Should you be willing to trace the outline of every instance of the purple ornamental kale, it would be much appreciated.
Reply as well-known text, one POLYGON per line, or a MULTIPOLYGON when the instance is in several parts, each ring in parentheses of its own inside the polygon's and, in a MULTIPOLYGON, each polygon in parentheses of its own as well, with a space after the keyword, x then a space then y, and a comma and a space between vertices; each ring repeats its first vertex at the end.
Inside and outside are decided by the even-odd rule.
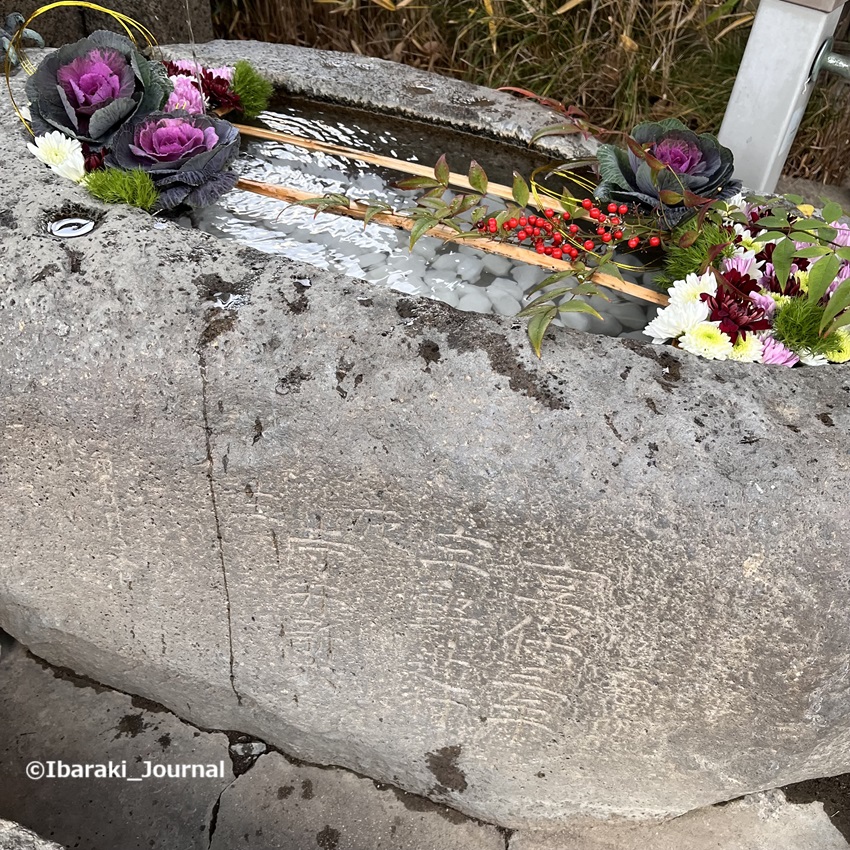
POLYGON ((239 153, 239 134, 232 124, 221 119, 178 111, 173 113, 156 113, 123 127, 114 138, 111 151, 106 161, 108 165, 124 169, 140 168, 150 175, 159 193, 157 209, 172 209, 182 204, 195 207, 209 205, 234 186, 238 178, 236 174, 228 169, 239 153))
POLYGON ((32 127, 35 134, 40 135, 56 130, 96 148, 108 145, 113 135, 125 122, 161 108, 172 88, 162 64, 145 60, 129 39, 107 31, 99 31, 73 44, 65 45, 45 58, 26 84, 26 91, 31 103, 32 127))

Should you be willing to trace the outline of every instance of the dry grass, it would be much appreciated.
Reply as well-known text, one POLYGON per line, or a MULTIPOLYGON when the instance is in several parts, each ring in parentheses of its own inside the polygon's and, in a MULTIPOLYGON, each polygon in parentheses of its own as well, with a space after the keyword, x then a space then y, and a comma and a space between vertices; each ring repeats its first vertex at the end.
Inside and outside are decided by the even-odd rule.
MULTIPOLYGON (((466 0, 214 0, 214 20, 220 37, 251 38, 360 53, 424 68, 490 86, 515 85, 573 104, 585 110, 594 124, 616 130, 628 129, 641 120, 678 116, 696 130, 718 130, 747 37, 757 0, 466 0)), ((846 153, 850 126, 846 84, 832 81, 814 99, 788 164, 790 174, 828 182, 842 182, 850 166, 846 153)))

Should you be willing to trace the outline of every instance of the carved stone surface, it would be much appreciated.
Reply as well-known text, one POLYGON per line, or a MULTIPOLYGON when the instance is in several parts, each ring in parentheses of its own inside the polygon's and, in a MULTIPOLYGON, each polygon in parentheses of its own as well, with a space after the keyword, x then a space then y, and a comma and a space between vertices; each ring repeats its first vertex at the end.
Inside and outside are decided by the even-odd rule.
POLYGON ((580 814, 660 818, 764 788, 847 770, 850 739, 847 578, 850 393, 847 368, 782 369, 703 361, 660 347, 564 331, 545 342, 542 362, 532 357, 521 324, 465 314, 165 225, 131 209, 103 208, 29 157, 4 103, 0 131, 7 186, 0 209, 0 626, 52 663, 159 702, 203 727, 244 731, 310 761, 343 765, 503 825, 542 824, 580 814), (92 234, 68 242, 47 236, 42 224, 72 202, 101 219, 92 234), (210 294, 241 291, 249 302, 235 312, 214 309, 210 294))

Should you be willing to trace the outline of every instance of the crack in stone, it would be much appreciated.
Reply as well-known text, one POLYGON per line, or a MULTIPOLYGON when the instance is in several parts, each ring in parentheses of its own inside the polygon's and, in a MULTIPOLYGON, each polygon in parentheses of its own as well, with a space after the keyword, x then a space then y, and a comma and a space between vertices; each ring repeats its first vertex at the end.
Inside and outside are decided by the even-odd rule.
POLYGON ((207 832, 208 836, 208 850, 211 850, 214 837, 218 824, 218 818, 222 799, 225 793, 243 776, 250 772, 258 762, 269 753, 264 753, 255 758, 247 768, 241 773, 237 775, 220 791, 212 808, 207 832))
POLYGON ((208 397, 207 364, 203 350, 199 348, 198 352, 202 390, 202 412, 204 424, 206 456, 207 462, 207 477, 216 533, 218 553, 222 574, 226 605, 229 649, 229 674, 230 684, 240 706, 243 704, 243 699, 236 687, 235 680, 233 641, 232 610, 226 568, 223 541, 215 491, 214 474, 214 461, 212 451, 212 430, 209 423, 208 408, 208 397))

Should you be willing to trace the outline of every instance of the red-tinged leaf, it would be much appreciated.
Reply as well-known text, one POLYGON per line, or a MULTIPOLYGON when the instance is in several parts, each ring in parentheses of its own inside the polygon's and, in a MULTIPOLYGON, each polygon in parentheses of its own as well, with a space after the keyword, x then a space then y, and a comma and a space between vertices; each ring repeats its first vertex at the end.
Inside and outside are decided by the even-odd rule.
POLYGON ((656 157, 647 151, 644 158, 654 175, 655 174, 667 168, 666 164, 657 159, 656 157))
POLYGON ((624 138, 629 149, 638 159, 645 160, 648 155, 646 150, 635 140, 631 136, 627 136, 624 138))
POLYGON ((486 194, 488 185, 488 179, 483 167, 474 160, 470 164, 468 175, 469 183, 475 191, 481 194, 486 194))
POLYGON ((534 100, 540 104, 563 114, 569 114, 562 103, 554 99, 538 95, 526 89, 517 87, 500 87, 496 90, 515 93, 534 100))
POLYGON ((515 201, 520 207, 525 208, 528 204, 530 194, 528 185, 523 177, 516 171, 513 174, 512 196, 515 201))
POLYGON ((694 245, 699 236, 699 231, 693 230, 685 233, 681 236, 678 242, 679 247, 686 249, 694 245))
POLYGON ((563 123, 545 127, 535 132, 531 139, 531 144, 535 143, 540 139, 548 136, 557 135, 567 135, 585 132, 581 127, 574 123, 563 123))
POLYGON ((436 164, 434 170, 435 176, 438 182, 445 187, 448 186, 450 174, 450 170, 446 158, 445 154, 441 155, 436 164))
POLYGON ((713 203, 714 199, 700 196, 687 189, 683 189, 683 193, 685 205, 689 207, 696 207, 713 203))
POLYGON ((531 318, 527 331, 530 342, 534 351, 539 359, 541 356, 541 349, 544 336, 552 321, 558 315, 558 308, 553 306, 539 312, 531 318))
POLYGON ((684 196, 680 193, 668 189, 664 189, 659 192, 659 198, 663 204, 670 206, 674 206, 682 203, 684 196))

